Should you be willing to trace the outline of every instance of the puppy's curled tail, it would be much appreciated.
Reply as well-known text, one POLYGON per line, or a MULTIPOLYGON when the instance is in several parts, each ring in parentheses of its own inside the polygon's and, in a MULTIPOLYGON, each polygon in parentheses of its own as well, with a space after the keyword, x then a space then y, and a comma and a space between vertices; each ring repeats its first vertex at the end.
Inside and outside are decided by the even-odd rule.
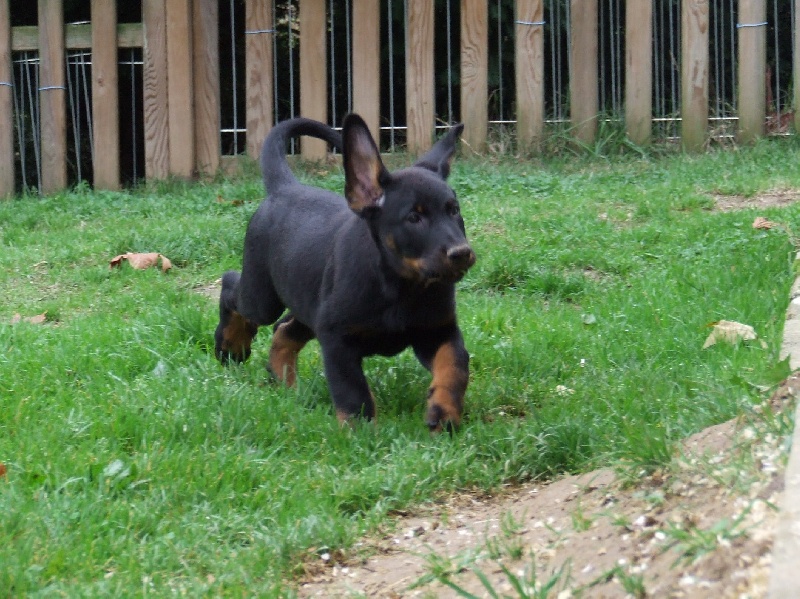
POLYGON ((343 147, 342 137, 340 133, 327 125, 311 119, 303 118, 294 118, 279 123, 272 128, 264 142, 261 154, 261 167, 265 187, 268 193, 273 193, 282 186, 297 181, 288 164, 286 158, 286 143, 293 137, 304 135, 322 139, 341 152, 343 147))

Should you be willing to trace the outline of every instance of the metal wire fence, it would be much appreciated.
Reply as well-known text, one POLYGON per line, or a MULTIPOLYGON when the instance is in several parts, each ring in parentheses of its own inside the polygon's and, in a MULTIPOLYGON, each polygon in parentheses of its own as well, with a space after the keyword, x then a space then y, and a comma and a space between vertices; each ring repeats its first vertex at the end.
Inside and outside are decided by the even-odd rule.
MULTIPOLYGON (((653 15, 653 85, 655 136, 662 139, 677 138, 680 119, 680 1, 668 0, 656 3, 653 15)), ((736 60, 737 0, 710 0, 710 53, 711 62, 710 118, 716 138, 733 136, 736 118, 736 60)), ((381 58, 385 76, 381 87, 382 147, 391 150, 404 142, 405 120, 404 67, 407 0, 383 0, 382 7, 381 39, 385 41, 381 58)), ((514 4, 508 0, 490 0, 490 31, 489 108, 490 124, 498 131, 515 123, 514 100, 514 4)), ((545 0, 545 98, 546 122, 552 126, 567 127, 569 119, 569 93, 570 3, 566 0, 545 0)), ((607 121, 621 121, 624 110, 625 0, 606 0, 599 3, 599 68, 600 112, 607 121)), ((443 125, 459 120, 459 0, 436 1, 436 115, 443 125)), ((274 38, 275 84, 274 110, 280 119, 299 115, 298 0, 277 3, 273 10, 277 33, 274 38)), ((351 0, 328 0, 329 70, 329 122, 335 126, 352 107, 351 38, 351 0)), ((793 38, 794 4, 786 0, 768 0, 768 102, 771 111, 778 115, 790 112, 791 42, 793 38)), ((232 108, 222 132, 235 138, 222 146, 244 151, 244 103, 240 85, 243 74, 243 0, 224 0, 230 20, 228 32, 231 82, 227 87, 232 108)))
MULTIPOLYGON (((246 148, 244 47, 246 35, 243 0, 219 0, 219 27, 221 143, 223 154, 242 154, 246 148)), ((710 16, 710 118, 712 138, 725 139, 734 135, 737 115, 737 0, 710 0, 710 16)), ((655 140, 677 137, 680 125, 680 2, 676 0, 656 1, 653 15, 653 119, 655 140)), ((407 0, 381 0, 381 148, 393 151, 405 143, 405 69, 407 0)), ((501 140, 511 138, 515 121, 514 40, 514 1, 489 0, 489 106, 490 134, 501 140)), ((17 182, 19 189, 38 189, 41 181, 41 151, 39 133, 39 60, 36 51, 13 52, 13 87, 17 182)), ((791 0, 767 0, 767 132, 777 134, 788 132, 792 85, 791 77, 794 4, 791 0)), ((569 0, 544 0, 545 119, 550 132, 569 127, 570 7, 569 0)), ((93 138, 91 112, 91 51, 81 50, 67 52, 68 170, 70 182, 92 181, 93 138)), ((599 104, 602 122, 621 125, 624 113, 625 59, 625 0, 601 0, 599 7, 599 104)), ((460 120, 459 0, 435 0, 435 115, 441 126, 460 120)), ((286 0, 273 3, 274 113, 277 121, 299 115, 299 0, 286 0)), ((142 49, 119 50, 121 165, 123 183, 135 184, 144 177, 142 100, 142 49)), ((353 104, 351 40, 353 36, 351 0, 328 0, 327 18, 329 123, 337 126, 353 104)), ((141 0, 125 3, 127 14, 141 14, 141 0)), ((27 24, 18 22, 19 3, 11 3, 12 25, 27 24)))

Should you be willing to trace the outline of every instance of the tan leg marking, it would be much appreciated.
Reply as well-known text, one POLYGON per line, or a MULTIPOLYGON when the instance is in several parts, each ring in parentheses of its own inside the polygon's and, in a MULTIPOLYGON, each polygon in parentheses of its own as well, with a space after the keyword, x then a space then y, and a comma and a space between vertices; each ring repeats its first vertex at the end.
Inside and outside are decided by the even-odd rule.
MULTIPOLYGON (((349 414, 337 408, 336 413, 337 419, 341 426, 348 426, 352 427, 353 421, 359 417, 358 415, 349 414)), ((373 416, 371 420, 372 424, 376 424, 377 414, 374 395, 370 389, 370 399, 373 416)))
POLYGON ((299 353, 305 345, 305 341, 298 341, 289 336, 286 332, 286 328, 291 325, 293 319, 280 325, 273 335, 269 356, 270 369, 275 376, 286 385, 290 387, 294 386, 296 382, 297 370, 297 358, 299 353))
POLYGON ((455 348, 448 343, 441 346, 434 356, 431 369, 433 377, 429 390, 428 405, 428 422, 435 418, 439 423, 433 430, 441 430, 443 424, 451 423, 457 427, 460 423, 464 396, 468 381, 468 373, 463 367, 459 366, 455 348))
POLYGON ((232 312, 228 324, 223 330, 223 336, 222 351, 237 356, 245 356, 250 350, 252 341, 257 331, 257 327, 237 312, 232 312))

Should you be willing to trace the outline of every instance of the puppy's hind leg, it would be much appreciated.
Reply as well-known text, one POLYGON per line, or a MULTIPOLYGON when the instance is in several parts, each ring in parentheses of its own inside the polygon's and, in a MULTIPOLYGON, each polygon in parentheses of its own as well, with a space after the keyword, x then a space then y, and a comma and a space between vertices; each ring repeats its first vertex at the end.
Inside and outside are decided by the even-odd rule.
POLYGON ((296 379, 298 354, 308 341, 315 337, 313 331, 289 313, 279 320, 275 325, 269 357, 269 364, 268 368, 274 377, 289 387, 295 386, 296 379))
POLYGON ((252 340, 257 333, 258 325, 252 321, 247 319, 238 311, 237 301, 240 276, 236 271, 228 271, 223 276, 219 307, 220 320, 215 332, 215 355, 220 362, 224 364, 231 360, 238 363, 246 361, 250 357, 252 340))

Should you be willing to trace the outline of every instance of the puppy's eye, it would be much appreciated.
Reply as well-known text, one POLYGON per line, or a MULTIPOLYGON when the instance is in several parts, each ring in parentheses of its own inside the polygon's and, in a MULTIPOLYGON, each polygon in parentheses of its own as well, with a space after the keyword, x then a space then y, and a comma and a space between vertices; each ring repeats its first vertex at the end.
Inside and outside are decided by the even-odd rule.
POLYGON ((456 216, 461 213, 460 212, 460 208, 458 204, 456 203, 448 203, 446 207, 446 211, 449 216, 456 216))
POLYGON ((407 221, 412 224, 416 224, 420 222, 421 220, 421 216, 418 212, 414 211, 415 212, 410 212, 407 216, 407 221))

